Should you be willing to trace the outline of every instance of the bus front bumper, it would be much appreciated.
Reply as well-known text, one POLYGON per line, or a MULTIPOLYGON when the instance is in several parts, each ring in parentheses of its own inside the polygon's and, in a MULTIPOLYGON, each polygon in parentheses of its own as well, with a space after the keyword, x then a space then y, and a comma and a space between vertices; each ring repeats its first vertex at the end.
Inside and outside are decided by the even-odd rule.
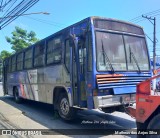
POLYGON ((94 96, 94 105, 95 109, 98 108, 102 108, 111 107, 128 104, 135 103, 135 94, 127 94, 123 95, 114 95, 98 96, 94 96))

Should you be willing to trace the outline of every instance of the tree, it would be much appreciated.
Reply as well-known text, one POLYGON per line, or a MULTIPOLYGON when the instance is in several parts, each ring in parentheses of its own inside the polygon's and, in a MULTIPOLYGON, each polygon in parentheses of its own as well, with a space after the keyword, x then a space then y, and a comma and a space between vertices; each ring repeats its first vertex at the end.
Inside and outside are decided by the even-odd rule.
POLYGON ((2 52, 1 50, 0 56, 0 60, 3 60, 8 57, 11 56, 12 53, 9 52, 5 50, 3 50, 2 52))
POLYGON ((11 38, 7 37, 6 38, 7 42, 11 44, 12 45, 11 49, 15 51, 16 52, 17 52, 29 46, 30 45, 31 45, 38 41, 38 39, 36 37, 36 33, 32 31, 28 32, 26 32, 28 31, 16 26, 14 31, 12 32, 12 36, 11 38))

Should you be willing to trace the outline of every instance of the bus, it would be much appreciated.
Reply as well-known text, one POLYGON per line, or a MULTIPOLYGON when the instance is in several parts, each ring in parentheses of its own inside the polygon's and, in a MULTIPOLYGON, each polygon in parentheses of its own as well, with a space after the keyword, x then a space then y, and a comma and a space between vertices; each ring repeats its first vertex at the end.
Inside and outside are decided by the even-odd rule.
POLYGON ((53 34, 34 44, 21 51, 14 54, 3 61, 3 86, 5 94, 14 96, 15 102, 20 103, 23 99, 27 99, 54 105, 54 108, 62 119, 67 120, 73 119, 78 109, 100 109, 106 112, 111 112, 121 110, 124 106, 135 102, 136 84, 146 79, 151 77, 151 71, 149 55, 145 35, 142 27, 134 24, 119 20, 92 16, 94 17, 89 17, 81 21, 63 29, 58 32, 53 34))

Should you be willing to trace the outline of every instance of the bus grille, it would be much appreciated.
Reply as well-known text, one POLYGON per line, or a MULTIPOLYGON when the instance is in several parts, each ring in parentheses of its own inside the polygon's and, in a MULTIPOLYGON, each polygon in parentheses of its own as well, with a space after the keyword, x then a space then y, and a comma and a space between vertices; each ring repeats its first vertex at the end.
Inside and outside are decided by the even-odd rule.
POLYGON ((110 75, 112 74, 108 74, 104 75, 96 75, 98 87, 98 89, 112 88, 119 87, 124 87, 124 85, 127 86, 135 86, 139 83, 151 77, 149 74, 145 74, 145 76, 129 76, 121 74, 116 74, 110 75))

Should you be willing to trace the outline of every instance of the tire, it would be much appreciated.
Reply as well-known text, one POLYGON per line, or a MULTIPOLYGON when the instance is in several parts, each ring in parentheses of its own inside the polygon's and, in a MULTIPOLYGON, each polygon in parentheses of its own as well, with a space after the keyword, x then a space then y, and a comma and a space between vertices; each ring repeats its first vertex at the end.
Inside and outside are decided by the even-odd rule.
POLYGON ((75 109, 71 107, 70 107, 68 98, 65 94, 61 94, 58 101, 58 113, 61 118, 66 121, 72 120, 75 119, 76 113, 76 109, 75 109))
POLYGON ((147 127, 145 123, 136 122, 137 128, 138 129, 146 129, 147 127))
MULTIPOLYGON (((160 130, 160 114, 159 114, 154 117, 152 119, 149 123, 147 129, 153 129, 151 130, 157 129, 155 130, 160 130)), ((160 138, 160 135, 147 135, 147 138, 160 138)))
MULTIPOLYGON (((146 123, 144 123, 136 122, 137 130, 137 134, 139 129, 140 130, 142 131, 146 129, 147 127, 146 123)), ((139 135, 141 134, 137 135, 137 138, 145 138, 147 136, 143 135, 139 135)))
POLYGON ((22 98, 20 98, 19 93, 17 87, 15 87, 13 92, 14 94, 14 99, 16 103, 22 103, 22 98))

